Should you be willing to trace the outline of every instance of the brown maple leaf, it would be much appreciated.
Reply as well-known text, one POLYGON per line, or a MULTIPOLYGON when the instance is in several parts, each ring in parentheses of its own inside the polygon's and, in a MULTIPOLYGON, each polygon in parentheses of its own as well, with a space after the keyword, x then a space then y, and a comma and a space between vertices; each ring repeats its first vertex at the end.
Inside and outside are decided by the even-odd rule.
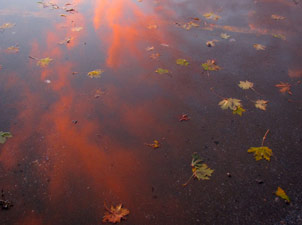
POLYGON ((116 207, 112 206, 111 206, 110 210, 105 204, 105 209, 108 211, 104 214, 102 222, 103 221, 104 222, 118 223, 121 222, 121 219, 126 219, 126 216, 131 212, 128 209, 124 208, 122 208, 122 204, 118 204, 116 207))
POLYGON ((291 95, 292 95, 291 88, 291 84, 282 82, 279 83, 281 84, 277 84, 274 86, 280 89, 278 90, 282 93, 286 93, 286 92, 291 95))

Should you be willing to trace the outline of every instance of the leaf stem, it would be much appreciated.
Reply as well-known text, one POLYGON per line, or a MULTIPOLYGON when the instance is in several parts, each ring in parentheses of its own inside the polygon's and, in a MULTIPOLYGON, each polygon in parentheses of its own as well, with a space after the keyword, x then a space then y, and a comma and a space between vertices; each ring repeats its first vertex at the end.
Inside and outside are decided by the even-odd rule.
POLYGON ((195 173, 193 173, 190 178, 186 181, 187 182, 183 184, 183 187, 187 186, 191 179, 193 178, 194 174, 195 173))
POLYGON ((213 93, 214 94, 218 97, 222 99, 226 99, 226 98, 220 95, 215 92, 213 87, 210 88, 210 89, 213 93))
POLYGON ((262 141, 262 145, 261 146, 265 145, 264 144, 264 140, 265 141, 270 130, 268 129, 263 137, 262 141))
POLYGON ((261 94, 252 87, 251 89, 257 94, 261 96, 263 96, 261 94))

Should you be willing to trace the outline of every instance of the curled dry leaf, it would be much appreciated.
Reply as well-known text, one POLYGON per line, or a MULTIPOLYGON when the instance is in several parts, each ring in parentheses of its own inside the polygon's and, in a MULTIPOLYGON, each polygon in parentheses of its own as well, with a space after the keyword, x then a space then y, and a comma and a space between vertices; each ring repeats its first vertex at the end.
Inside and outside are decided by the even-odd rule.
POLYGON ((254 44, 253 47, 257 50, 265 50, 266 48, 266 46, 259 44, 254 44))
POLYGON ((245 90, 250 89, 252 89, 254 84, 252 82, 246 81, 240 81, 240 83, 238 85, 239 87, 245 90))
POLYGON ((220 107, 224 110, 229 108, 229 109, 234 111, 234 110, 238 109, 239 106, 242 107, 241 102, 241 100, 232 98, 226 98, 219 102, 220 107))
POLYGON ((208 19, 217 20, 221 18, 221 17, 211 12, 203 14, 204 17, 208 19))
POLYGON ((189 64, 189 62, 185 59, 177 59, 176 62, 176 64, 183 66, 188 66, 189 64))
POLYGON ((280 197, 285 200, 289 203, 290 201, 290 199, 285 192, 281 187, 278 187, 276 192, 275 193, 276 196, 280 197))
POLYGON ((45 58, 39 59, 38 58, 37 65, 43 68, 48 66, 50 62, 51 62, 54 60, 48 57, 45 58))
POLYGON ((268 101, 262 100, 257 100, 255 103, 255 107, 257 108, 265 111, 267 106, 268 101))
POLYGON ((88 72, 88 74, 87 75, 91 78, 97 78, 101 77, 101 75, 104 71, 105 70, 98 69, 96 70, 95 70, 88 72))
POLYGON ((254 153, 255 160, 258 161, 262 159, 267 159, 265 160, 270 161, 270 157, 272 156, 272 150, 269 148, 265 146, 260 146, 262 147, 252 147, 248 149, 248 153, 254 153))
POLYGON ((145 144, 145 145, 153 148, 154 149, 156 149, 160 147, 160 145, 159 141, 155 140, 154 139, 153 143, 150 144, 146 143, 145 144))
POLYGON ((221 69, 221 67, 217 65, 216 66, 216 61, 214 60, 207 60, 207 62, 203 63, 202 66, 205 71, 217 71, 221 69))
POLYGON ((131 212, 127 209, 122 207, 122 204, 120 204, 116 206, 117 207, 111 206, 109 210, 105 205, 105 208, 108 211, 106 211, 103 217, 103 222, 117 223, 121 222, 121 219, 126 219, 126 216, 131 212))
POLYGON ((280 84, 276 84, 275 87, 279 88, 279 91, 282 93, 286 93, 286 92, 291 95, 292 95, 291 89, 291 85, 288 83, 280 82, 280 84))

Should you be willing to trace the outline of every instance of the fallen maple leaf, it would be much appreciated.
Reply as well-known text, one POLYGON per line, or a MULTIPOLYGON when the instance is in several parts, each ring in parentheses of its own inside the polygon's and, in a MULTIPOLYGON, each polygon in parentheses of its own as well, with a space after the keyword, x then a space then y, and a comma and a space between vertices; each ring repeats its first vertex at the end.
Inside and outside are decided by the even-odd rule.
POLYGON ((204 17, 208 19, 217 20, 221 18, 221 17, 211 12, 203 14, 204 17))
POLYGON ((245 109, 240 106, 237 106, 235 110, 233 110, 233 114, 239 114, 237 115, 242 116, 242 113, 246 111, 245 109))
POLYGON ((54 60, 48 57, 40 59, 38 59, 37 64, 37 65, 41 67, 45 67, 49 65, 49 63, 53 61, 54 60))
POLYGON ((149 29, 157 29, 158 27, 158 26, 154 24, 151 24, 146 27, 149 29))
POLYGON ((154 59, 158 59, 160 56, 160 54, 158 53, 152 53, 150 56, 150 58, 154 59))
POLYGON ((190 116, 189 118, 188 114, 182 114, 179 119, 180 122, 185 121, 186 121, 190 120, 190 116))
POLYGON ((286 40, 286 37, 284 35, 280 34, 272 34, 273 37, 278 38, 282 40, 286 40))
POLYGON ((186 186, 192 178, 193 177, 198 179, 199 180, 209 180, 211 176, 214 171, 215 170, 210 169, 207 165, 208 164, 203 163, 203 161, 196 152, 192 154, 192 159, 191 163, 192 171, 192 175, 185 184, 182 185, 185 186, 186 186))
POLYGON ((154 46, 149 46, 151 47, 147 47, 146 50, 147 51, 153 51, 155 49, 154 46))
POLYGON ((264 50, 267 48, 263 45, 259 44, 254 44, 253 47, 257 50, 264 50))
POLYGON ((220 36, 221 38, 226 39, 230 38, 231 36, 225 33, 221 33, 220 36))
POLYGON ((9 138, 13 137, 11 133, 10 132, 6 132, 0 131, 0 143, 3 144, 5 143, 7 138, 9 138))
POLYGON ((15 26, 15 24, 9 23, 4 23, 4 24, 0 26, 0 29, 7 29, 11 28, 15 26))
POLYGON ((289 203, 290 201, 290 199, 285 192, 281 187, 278 187, 276 192, 275 193, 276 196, 280 197, 285 200, 289 203))
POLYGON ((240 83, 238 85, 239 87, 245 90, 250 89, 252 89, 254 84, 252 82, 246 81, 240 81, 240 83))
POLYGON ((250 153, 254 153, 255 160, 258 161, 264 158, 265 159, 268 161, 270 161, 270 157, 272 156, 272 150, 266 146, 263 146, 259 147, 252 147, 248 149, 249 154, 250 153))
POLYGON ((228 109, 228 108, 232 110, 236 110, 239 106, 243 106, 241 104, 241 100, 232 98, 227 98, 223 99, 223 100, 219 102, 219 104, 223 110, 228 109))
POLYGON ((265 111, 267 106, 268 101, 262 100, 257 100, 255 103, 255 107, 265 111))
POLYGON ((165 74, 169 73, 169 70, 161 68, 158 68, 155 72, 159 74, 165 74))
POLYGON ((192 171, 194 175, 194 177, 195 177, 199 180, 209 180, 211 176, 214 171, 215 170, 213 170, 206 165, 208 164, 203 164, 199 167, 193 168, 192 171))
POLYGON ((217 44, 214 43, 219 41, 216 40, 213 40, 211 41, 207 41, 206 44, 208 47, 213 47, 217 44))
POLYGON ((279 90, 281 93, 285 93, 286 92, 291 95, 292 95, 291 89, 291 85, 288 83, 280 82, 280 84, 276 84, 275 87, 279 88, 279 90))
POLYGON ((285 17, 274 14, 270 16, 272 17, 270 18, 277 20, 281 20, 285 19, 285 17))
POLYGON ((215 60, 207 60, 207 62, 203 63, 202 66, 205 71, 217 71, 221 69, 221 67, 217 65, 216 64, 215 60))
POLYGON ((153 148, 154 149, 156 149, 160 147, 159 141, 155 140, 154 139, 153 143, 150 144, 146 143, 145 144, 145 145, 153 148))
POLYGON ((104 71, 105 70, 98 69, 96 70, 95 70, 88 72, 88 74, 87 75, 91 78, 97 78, 101 77, 101 75, 104 71))
POLYGON ((184 29, 189 30, 193 27, 199 27, 199 24, 196 23, 192 21, 191 21, 187 23, 182 26, 184 29))
POLYGON ((183 66, 188 66, 189 64, 189 62, 185 59, 177 59, 176 62, 176 64, 183 66))
POLYGON ((19 51, 19 47, 17 46, 11 46, 9 47, 5 50, 9 53, 18 53, 19 51))
POLYGON ((76 32, 78 32, 82 30, 84 28, 82 27, 73 27, 71 30, 71 31, 76 32))
POLYGON ((124 208, 122 208, 122 204, 120 204, 115 207, 113 206, 109 209, 105 206, 106 211, 103 217, 103 220, 101 221, 106 222, 117 223, 121 222, 121 219, 126 219, 126 216, 131 212, 128 209, 124 208))

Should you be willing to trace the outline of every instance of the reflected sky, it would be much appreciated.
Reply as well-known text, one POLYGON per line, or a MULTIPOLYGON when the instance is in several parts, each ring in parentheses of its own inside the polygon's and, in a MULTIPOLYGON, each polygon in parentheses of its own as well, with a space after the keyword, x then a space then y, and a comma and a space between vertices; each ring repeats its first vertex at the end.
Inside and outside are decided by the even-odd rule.
MULTIPOLYGON (((301 6, 287 0, 271 1, 196 1, 174 0, 160 1, 114 0, 95 0, 53 1, 59 8, 46 7, 33 1, 0 1, 0 26, 7 22, 17 24, 0 32, 0 90, 2 98, 0 102, 0 130, 12 132, 13 137, 0 147, 1 188, 15 206, 4 215, 4 224, 38 225, 43 224, 100 224, 104 213, 104 205, 123 203, 131 212, 126 224, 202 224, 221 224, 226 221, 233 224, 247 224, 254 218, 260 222, 266 213, 271 213, 271 205, 265 206, 264 210, 256 207, 243 212, 243 217, 238 212, 239 208, 262 201, 263 196, 256 194, 259 188, 250 183, 261 170, 253 171, 253 162, 246 155, 245 149, 255 144, 254 140, 260 140, 265 130, 269 127, 276 133, 269 144, 288 142, 291 149, 297 149, 299 135, 284 135, 282 140, 279 135, 295 129, 301 130, 298 105, 287 106, 284 98, 279 105, 281 97, 274 85, 279 82, 296 82, 302 77, 300 39, 302 32, 300 24, 292 21, 302 20, 301 6), (259 91, 272 103, 269 112, 259 112, 247 105, 250 116, 238 118, 221 110, 217 105, 219 99, 209 91, 211 87, 224 96, 234 96, 243 100, 245 94, 236 89, 236 83, 244 79, 253 80, 259 91), (215 175, 210 181, 202 182, 194 181, 187 189, 181 186, 191 174, 190 162, 192 152, 199 152, 209 165, 215 169, 215 175), (224 70, 208 75, 202 71, 201 63, 214 58, 224 70), (54 60, 45 68, 37 67, 37 59, 49 57, 54 60), (89 78, 86 73, 98 69, 105 70, 100 78, 89 78), (202 14, 212 11, 221 17, 218 21, 205 19, 202 14), (189 113, 193 120, 187 123, 180 123, 177 118, 183 113, 189 113), (180 67, 174 62, 179 58, 186 58, 191 64, 187 67, 180 67), (156 139, 160 141, 161 147, 155 150, 144 145, 156 139), (252 45, 256 43, 267 45, 267 52, 256 51, 252 45), (187 31, 182 26, 193 20, 200 25, 187 31), (19 46, 19 53, 9 54, 4 51, 11 46, 19 46), (285 15, 286 20, 275 21, 270 18, 271 14, 285 15), (169 69, 170 75, 160 75, 154 72, 158 68, 169 69), (218 38, 217 46, 210 48, 204 43, 218 38), (237 178, 231 181, 224 175, 230 170, 237 178), (236 186, 249 188, 244 194, 235 191, 236 186), (232 41, 220 38, 221 33, 230 33, 232 41), (286 36, 286 40, 274 37, 273 33, 286 36), (159 54, 156 59, 151 58, 151 54, 159 54), (76 10, 68 13, 63 8, 76 10), (155 47, 148 52, 147 47, 155 47), (68 43, 59 43, 68 39, 68 43)), ((269 194, 276 184, 272 178, 287 165, 287 161, 275 162, 262 174, 269 184, 262 191, 269 194)), ((293 100, 301 99, 301 91, 295 86, 293 100)), ((284 185, 296 176, 297 172, 284 178, 284 185)), ((294 163, 286 169, 295 171, 294 163)), ((294 159, 296 153, 292 152, 288 159, 294 159)), ((299 190, 299 183, 294 187, 299 190)))

